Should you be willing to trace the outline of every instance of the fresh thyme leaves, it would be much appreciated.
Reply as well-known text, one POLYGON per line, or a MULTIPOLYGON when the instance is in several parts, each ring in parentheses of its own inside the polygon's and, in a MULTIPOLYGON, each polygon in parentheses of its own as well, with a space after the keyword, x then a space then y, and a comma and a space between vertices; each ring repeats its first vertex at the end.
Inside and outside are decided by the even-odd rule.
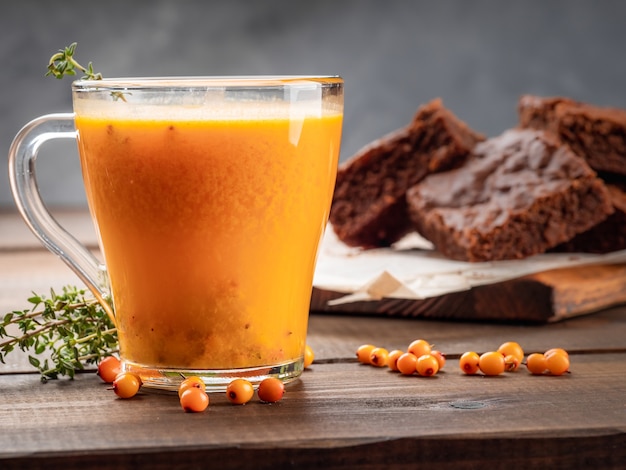
MULTIPOLYGON (((76 69, 85 74, 82 78, 88 80, 102 80, 102 74, 94 72, 92 61, 85 67, 75 60, 74 56, 77 45, 76 41, 69 46, 61 49, 50 58, 45 76, 53 76, 58 79, 62 79, 66 76, 76 76, 76 69)), ((111 96, 114 101, 120 100, 125 102, 127 101, 125 95, 130 95, 130 92, 112 91, 111 96)))
POLYGON ((91 62, 85 67, 80 64, 75 60, 74 56, 77 45, 75 41, 69 46, 61 49, 51 57, 48 66, 46 76, 50 76, 51 75, 58 79, 62 79, 65 75, 72 76, 76 75, 76 70, 78 70, 85 74, 83 78, 91 80, 101 80, 103 76, 99 73, 95 73, 91 62))
POLYGON ((5 363, 6 356, 17 348, 29 353, 29 362, 41 373, 41 380, 45 381, 63 376, 73 378, 76 372, 84 369, 85 365, 96 364, 103 358, 118 351, 117 332, 108 315, 99 303, 94 299, 85 295, 85 291, 68 285, 60 294, 51 289, 50 297, 35 294, 27 300, 33 308, 6 313, 0 323, 0 362, 5 363))

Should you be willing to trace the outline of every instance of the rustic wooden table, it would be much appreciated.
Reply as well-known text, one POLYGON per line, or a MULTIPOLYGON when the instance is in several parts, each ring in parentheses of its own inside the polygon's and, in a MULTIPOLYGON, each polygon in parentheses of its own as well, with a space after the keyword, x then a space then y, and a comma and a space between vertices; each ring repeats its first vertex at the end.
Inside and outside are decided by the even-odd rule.
MULTIPOLYGON (((546 325, 449 322, 375 316, 311 314, 309 341, 316 353, 316 361, 297 382, 289 385, 284 399, 276 404, 251 403, 234 407, 220 394, 212 394, 209 409, 202 414, 186 414, 180 409, 176 395, 146 391, 129 400, 117 399, 91 370, 71 380, 62 379, 42 384, 23 354, 17 353, 0 367, 0 469, 27 468, 228 468, 413 468, 429 464, 435 469, 510 468, 626 468, 626 306, 618 306, 594 314, 546 325), (508 339, 518 341, 528 352, 563 346, 571 353, 571 373, 558 377, 532 376, 524 370, 495 377, 464 376, 458 368, 458 357, 467 350, 489 351, 508 339), (417 337, 426 338, 449 356, 445 368, 433 378, 409 377, 356 363, 354 352, 360 343, 373 343, 390 348, 404 348, 417 337)), ((60 260, 42 249, 14 214, 0 214, 0 314, 23 307, 32 290, 43 294, 49 289, 79 282, 60 260)), ((63 213, 58 218, 87 242, 94 241, 82 213, 63 213)))

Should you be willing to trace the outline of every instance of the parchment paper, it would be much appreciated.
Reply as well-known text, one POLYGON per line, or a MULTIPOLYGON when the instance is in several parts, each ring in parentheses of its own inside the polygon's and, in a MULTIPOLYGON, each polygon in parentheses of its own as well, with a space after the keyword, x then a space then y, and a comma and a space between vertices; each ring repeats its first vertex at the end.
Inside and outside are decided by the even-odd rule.
POLYGON ((626 262, 626 250, 600 255, 580 253, 555 253, 543 254, 519 260, 473 263, 450 260, 433 250, 431 244, 416 234, 409 235, 390 248, 364 250, 351 248, 339 241, 329 225, 321 242, 313 285, 318 288, 347 294, 329 303, 335 305, 360 301, 376 301, 385 298, 397 298, 418 300, 470 289, 476 286, 495 283, 553 269, 598 264, 617 264, 626 262))

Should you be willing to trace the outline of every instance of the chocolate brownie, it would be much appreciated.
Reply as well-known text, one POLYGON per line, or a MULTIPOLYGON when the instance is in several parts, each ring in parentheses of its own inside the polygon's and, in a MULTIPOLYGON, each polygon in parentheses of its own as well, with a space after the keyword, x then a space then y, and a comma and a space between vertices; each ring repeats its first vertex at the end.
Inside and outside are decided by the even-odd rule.
POLYGON ((483 136, 473 131, 444 106, 440 99, 435 99, 419 108, 410 124, 375 141, 365 147, 339 167, 330 214, 330 221, 338 238, 348 245, 365 248, 389 246, 413 229, 406 210, 405 191, 424 178, 427 174, 452 168, 464 160, 477 141, 485 140, 483 136))
POLYGON ((574 152, 586 159, 588 163, 594 170, 621 174, 626 176, 626 111, 620 109, 595 106, 575 101, 567 98, 553 97, 544 98, 531 95, 523 95, 518 102, 518 110, 520 127, 546 130, 555 133, 561 140, 569 145, 574 152))
POLYGON ((608 218, 584 232, 577 235, 569 241, 557 246, 549 251, 560 252, 582 252, 600 254, 626 249, 626 184, 622 185, 605 182, 607 188, 615 211, 608 218))
POLYGON ((605 219, 613 210, 608 192, 603 182, 584 161, 550 134, 538 130, 511 129, 498 136, 476 145, 472 155, 462 167, 445 172, 430 175, 407 192, 409 212, 417 230, 434 245, 436 249, 449 258, 467 261, 485 261, 523 258, 544 252, 548 249, 567 241, 605 219))

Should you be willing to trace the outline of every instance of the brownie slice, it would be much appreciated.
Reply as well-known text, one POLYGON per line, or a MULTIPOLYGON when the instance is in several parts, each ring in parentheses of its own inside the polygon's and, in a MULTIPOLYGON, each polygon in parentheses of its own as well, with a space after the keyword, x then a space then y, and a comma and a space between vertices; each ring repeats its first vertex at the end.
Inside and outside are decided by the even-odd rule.
POLYGON ((549 251, 560 252, 582 252, 600 254, 626 249, 626 184, 622 185, 605 182, 614 210, 614 212, 608 218, 584 232, 577 235, 569 241, 557 246, 549 251))
POLYGON ((615 173, 626 175, 626 111, 620 109, 595 106, 574 101, 570 99, 557 97, 549 97, 545 98, 529 95, 523 95, 518 102, 518 110, 520 127, 546 130, 555 133, 561 140, 569 145, 574 152, 586 159, 589 165, 595 170, 615 173))
POLYGON ((435 99, 419 108, 410 124, 371 143, 339 167, 329 219, 338 238, 348 245, 365 248, 389 246, 413 229, 406 208, 406 190, 424 178, 427 174, 452 168, 462 163, 477 141, 485 140, 483 136, 473 131, 444 106, 440 99, 435 99))
POLYGON ((607 218, 613 209, 607 189, 586 162, 547 132, 533 130, 511 129, 498 136, 476 145, 472 155, 462 167, 445 172, 430 175, 407 192, 409 212, 417 230, 434 245, 436 249, 449 258, 466 261, 485 261, 523 258, 544 252, 548 249, 567 241, 607 218))

